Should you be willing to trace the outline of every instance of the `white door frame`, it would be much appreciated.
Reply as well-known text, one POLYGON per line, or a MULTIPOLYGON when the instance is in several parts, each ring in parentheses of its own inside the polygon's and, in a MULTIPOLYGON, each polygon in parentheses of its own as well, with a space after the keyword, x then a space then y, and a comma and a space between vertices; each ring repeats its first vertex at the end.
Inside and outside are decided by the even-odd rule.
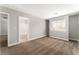
POLYGON ((23 43, 21 42, 20 41, 19 29, 19 20, 24 19, 26 19, 28 22, 28 28, 27 39, 26 41, 30 40, 29 39, 29 18, 25 17, 19 16, 18 23, 18 43, 23 43))
POLYGON ((8 33, 7 31, 8 35, 8 40, 7 38, 8 42, 7 40, 8 47, 10 47, 10 42, 9 44, 10 40, 10 38, 9 40, 10 36, 9 31, 10 33, 9 24, 10 24, 9 21, 10 17, 9 13, 4 12, 0 12, 2 14, 7 14, 8 15, 7 24, 7 29, 8 33))

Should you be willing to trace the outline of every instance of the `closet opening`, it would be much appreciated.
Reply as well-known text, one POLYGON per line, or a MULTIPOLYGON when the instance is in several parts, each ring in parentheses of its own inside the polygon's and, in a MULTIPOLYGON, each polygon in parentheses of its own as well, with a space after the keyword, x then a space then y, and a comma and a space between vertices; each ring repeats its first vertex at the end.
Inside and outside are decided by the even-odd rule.
POLYGON ((0 43, 1 47, 9 46, 8 45, 8 14, 4 13, 0 13, 0 43))

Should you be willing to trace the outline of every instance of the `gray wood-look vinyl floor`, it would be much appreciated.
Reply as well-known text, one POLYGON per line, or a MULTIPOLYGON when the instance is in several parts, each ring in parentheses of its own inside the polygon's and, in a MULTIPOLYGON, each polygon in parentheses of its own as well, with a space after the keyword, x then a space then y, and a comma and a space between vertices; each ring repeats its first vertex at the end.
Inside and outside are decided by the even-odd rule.
POLYGON ((2 56, 3 55, 78 55, 79 53, 79 49, 78 42, 72 41, 66 41, 58 39, 46 37, 44 37, 39 39, 38 39, 26 42, 23 43, 15 46, 10 47, 6 47, 6 46, 0 48, 2 56))

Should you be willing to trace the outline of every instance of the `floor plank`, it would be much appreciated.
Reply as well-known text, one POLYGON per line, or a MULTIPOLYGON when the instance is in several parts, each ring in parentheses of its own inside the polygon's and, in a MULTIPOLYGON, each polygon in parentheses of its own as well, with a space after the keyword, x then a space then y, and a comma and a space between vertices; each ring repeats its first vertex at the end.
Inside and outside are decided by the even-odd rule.
POLYGON ((75 55, 79 54, 79 49, 78 42, 70 41, 66 41, 58 39, 46 37, 45 37, 38 39, 26 42, 23 43, 12 47, 7 48, 9 47, 5 47, 5 46, 0 48, 2 56, 3 55, 74 55, 75 53, 75 55))

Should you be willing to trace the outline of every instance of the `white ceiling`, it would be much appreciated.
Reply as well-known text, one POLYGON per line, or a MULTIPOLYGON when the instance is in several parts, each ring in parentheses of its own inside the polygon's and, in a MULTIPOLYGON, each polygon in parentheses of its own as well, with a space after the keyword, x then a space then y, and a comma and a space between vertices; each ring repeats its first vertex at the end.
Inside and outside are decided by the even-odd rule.
POLYGON ((75 4, 77 5, 69 4, 10 4, 6 5, 0 5, 3 6, 14 9, 20 11, 30 14, 34 16, 39 17, 45 19, 51 18, 54 17, 63 15, 74 12, 79 11, 79 5, 75 4))

